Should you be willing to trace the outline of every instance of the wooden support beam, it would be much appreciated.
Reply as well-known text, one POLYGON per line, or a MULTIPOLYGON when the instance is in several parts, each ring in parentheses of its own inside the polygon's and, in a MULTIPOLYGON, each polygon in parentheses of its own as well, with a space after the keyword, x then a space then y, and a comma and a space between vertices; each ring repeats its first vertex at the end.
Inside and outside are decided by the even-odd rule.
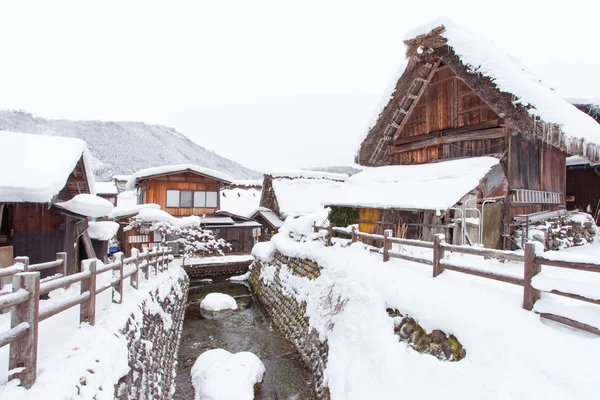
MULTIPOLYGON (((432 133, 410 137, 411 141, 405 144, 392 146, 391 153, 399 153, 422 149, 426 147, 458 142, 486 139, 493 139, 505 137, 505 131, 503 127, 499 127, 478 131, 474 131, 446 133, 439 133, 441 132, 432 133)), ((408 137, 400 139, 410 139, 408 137)))
POLYGON ((482 123, 455 128, 452 128, 440 131, 435 131, 424 134, 412 136, 403 137, 399 138, 394 141, 394 145, 401 145, 437 137, 449 135, 457 133, 463 133, 475 131, 481 131, 499 127, 499 120, 490 120, 482 123))

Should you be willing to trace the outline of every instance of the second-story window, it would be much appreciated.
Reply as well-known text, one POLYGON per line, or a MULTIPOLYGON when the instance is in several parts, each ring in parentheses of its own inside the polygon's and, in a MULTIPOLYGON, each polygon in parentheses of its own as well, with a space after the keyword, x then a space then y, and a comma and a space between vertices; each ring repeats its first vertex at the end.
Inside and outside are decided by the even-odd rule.
POLYGON ((185 208, 217 208, 218 204, 218 192, 197 191, 183 190, 167 190, 166 197, 166 207, 171 208, 176 208, 180 207, 185 208))

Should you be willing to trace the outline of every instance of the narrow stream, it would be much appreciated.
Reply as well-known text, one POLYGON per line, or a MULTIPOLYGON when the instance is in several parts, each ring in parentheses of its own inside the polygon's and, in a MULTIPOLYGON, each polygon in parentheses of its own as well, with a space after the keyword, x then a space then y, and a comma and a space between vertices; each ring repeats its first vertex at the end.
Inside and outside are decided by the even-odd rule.
POLYGON ((268 317, 254 297, 245 282, 216 281, 212 283, 192 281, 190 286, 181 341, 179 350, 176 383, 175 400, 194 400, 194 390, 190 378, 190 371, 197 357, 204 351, 215 348, 222 348, 231 352, 250 351, 257 355, 265 365, 266 370, 257 400, 282 400, 286 399, 309 400, 314 399, 310 370, 306 368, 294 347, 272 326, 268 317), (200 309, 199 304, 206 295, 213 292, 225 293, 235 298, 238 305, 238 310, 223 311, 214 316, 200 309))

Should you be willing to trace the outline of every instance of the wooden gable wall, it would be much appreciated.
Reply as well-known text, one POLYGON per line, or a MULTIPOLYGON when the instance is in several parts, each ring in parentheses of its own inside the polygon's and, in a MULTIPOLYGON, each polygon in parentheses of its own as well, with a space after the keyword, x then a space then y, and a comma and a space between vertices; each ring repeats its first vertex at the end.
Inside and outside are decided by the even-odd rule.
POLYGON ((167 190, 215 191, 213 192, 220 192, 220 182, 214 179, 187 172, 152 177, 142 182, 141 187, 143 191, 142 200, 143 203, 154 203, 160 205, 161 209, 174 216, 183 216, 213 214, 219 209, 220 203, 220 194, 217 196, 218 200, 217 208, 199 208, 193 207, 189 208, 179 207, 175 208, 166 206, 166 200, 167 190))
POLYGON ((447 66, 440 66, 433 72, 402 125, 393 143, 397 164, 416 164, 451 158, 475 156, 483 156, 489 154, 501 153, 506 150, 506 134, 501 124, 501 119, 482 99, 447 66))

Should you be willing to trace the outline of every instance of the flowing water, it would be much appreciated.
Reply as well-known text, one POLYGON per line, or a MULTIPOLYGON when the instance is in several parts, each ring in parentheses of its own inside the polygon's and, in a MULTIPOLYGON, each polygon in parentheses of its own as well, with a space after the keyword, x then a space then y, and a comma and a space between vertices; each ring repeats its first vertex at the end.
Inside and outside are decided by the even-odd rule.
POLYGON ((190 378, 190 371, 197 357, 204 351, 216 348, 222 348, 230 352, 249 351, 257 355, 266 367, 266 371, 256 399, 263 400, 285 400, 289 399, 306 400, 314 399, 313 388, 310 371, 306 368, 294 347, 272 326, 268 317, 252 294, 245 282, 216 281, 212 283, 191 281, 178 357, 175 400, 194 400, 194 391, 190 378), (238 305, 238 310, 221 311, 215 315, 201 310, 199 304, 206 295, 213 292, 224 293, 235 298, 238 305))

